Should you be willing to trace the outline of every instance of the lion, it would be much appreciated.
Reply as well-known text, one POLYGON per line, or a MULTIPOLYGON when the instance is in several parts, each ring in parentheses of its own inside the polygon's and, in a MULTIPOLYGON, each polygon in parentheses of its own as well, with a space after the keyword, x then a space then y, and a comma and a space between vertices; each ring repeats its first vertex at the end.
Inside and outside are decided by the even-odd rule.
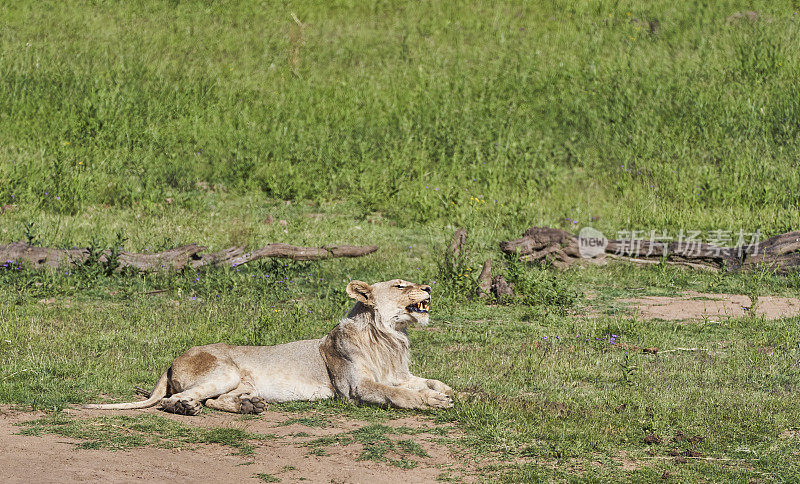
POLYGON ((274 346, 233 346, 223 343, 193 347, 174 360, 158 381, 148 399, 138 402, 111 404, 90 404, 83 407, 95 409, 141 409, 158 405, 165 411, 185 415, 198 415, 204 406, 217 410, 246 414, 263 412, 268 403, 324 399, 335 397, 364 403, 408 409, 451 408, 453 390, 441 381, 413 376, 409 370, 410 353, 407 327, 412 324, 428 325, 431 287, 396 279, 371 285, 361 281, 351 281, 346 288, 347 294, 356 301, 352 309, 329 334, 319 339, 298 341, 274 346))

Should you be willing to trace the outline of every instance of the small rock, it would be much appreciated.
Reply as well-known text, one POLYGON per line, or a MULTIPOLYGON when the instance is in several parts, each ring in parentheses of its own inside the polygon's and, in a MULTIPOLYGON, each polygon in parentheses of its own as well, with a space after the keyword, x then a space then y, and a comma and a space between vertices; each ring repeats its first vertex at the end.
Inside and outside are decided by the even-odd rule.
POLYGON ((269 214, 265 217, 264 222, 266 224, 270 224, 274 223, 275 220, 273 216, 269 214))
POLYGON ((283 226, 288 226, 288 221, 284 219, 280 219, 278 223, 283 226))
POLYGON ((503 296, 514 296, 513 284, 509 284, 504 277, 505 276, 500 275, 492 278, 491 290, 496 297, 500 298, 503 296))
POLYGON ((754 11, 743 11, 734 13, 727 17, 727 22, 731 23, 744 20, 752 23, 757 21, 759 17, 758 12, 754 11))
POLYGON ((647 20, 635 18, 632 18, 630 22, 640 27, 641 29, 646 31, 651 34, 656 34, 660 27, 660 23, 658 19, 647 20))
POLYGON ((774 348, 771 346, 766 346, 762 347, 758 347, 756 352, 766 354, 770 356, 774 355, 774 348))
POLYGON ((645 436, 644 441, 647 445, 657 444, 661 443, 662 440, 660 436, 656 434, 649 434, 645 436))

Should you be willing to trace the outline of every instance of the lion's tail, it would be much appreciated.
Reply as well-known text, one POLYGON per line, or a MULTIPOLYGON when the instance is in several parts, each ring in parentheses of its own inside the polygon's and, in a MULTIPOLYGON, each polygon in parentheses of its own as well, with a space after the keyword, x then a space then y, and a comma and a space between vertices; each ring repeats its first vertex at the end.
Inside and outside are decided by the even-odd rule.
POLYGON ((148 399, 143 401, 137 402, 110 404, 88 404, 83 406, 83 408, 90 409, 117 410, 132 409, 139 409, 151 407, 157 404, 162 398, 166 396, 168 380, 168 371, 165 371, 160 378, 148 399))

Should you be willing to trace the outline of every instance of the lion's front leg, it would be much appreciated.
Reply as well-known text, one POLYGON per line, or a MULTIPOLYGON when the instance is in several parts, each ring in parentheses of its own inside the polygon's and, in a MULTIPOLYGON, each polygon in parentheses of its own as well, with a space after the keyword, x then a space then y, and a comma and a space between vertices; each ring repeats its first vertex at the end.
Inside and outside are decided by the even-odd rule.
POLYGON ((427 379, 411 375, 411 378, 407 381, 403 383, 403 386, 414 389, 430 389, 452 397, 455 393, 451 387, 438 380, 432 379, 427 379))
POLYGON ((413 409, 436 408, 452 408, 452 401, 447 395, 429 388, 413 389, 406 386, 390 386, 367 380, 360 383, 355 389, 354 393, 357 400, 380 405, 390 405, 398 408, 413 409))

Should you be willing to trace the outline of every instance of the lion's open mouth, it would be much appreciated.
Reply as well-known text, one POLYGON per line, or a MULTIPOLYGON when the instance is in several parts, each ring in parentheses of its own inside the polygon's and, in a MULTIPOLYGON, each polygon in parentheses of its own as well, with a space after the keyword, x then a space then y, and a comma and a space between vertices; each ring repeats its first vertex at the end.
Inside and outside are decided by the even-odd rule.
POLYGON ((410 312, 425 313, 429 313, 429 307, 430 299, 426 299, 414 304, 408 305, 405 309, 410 312))

